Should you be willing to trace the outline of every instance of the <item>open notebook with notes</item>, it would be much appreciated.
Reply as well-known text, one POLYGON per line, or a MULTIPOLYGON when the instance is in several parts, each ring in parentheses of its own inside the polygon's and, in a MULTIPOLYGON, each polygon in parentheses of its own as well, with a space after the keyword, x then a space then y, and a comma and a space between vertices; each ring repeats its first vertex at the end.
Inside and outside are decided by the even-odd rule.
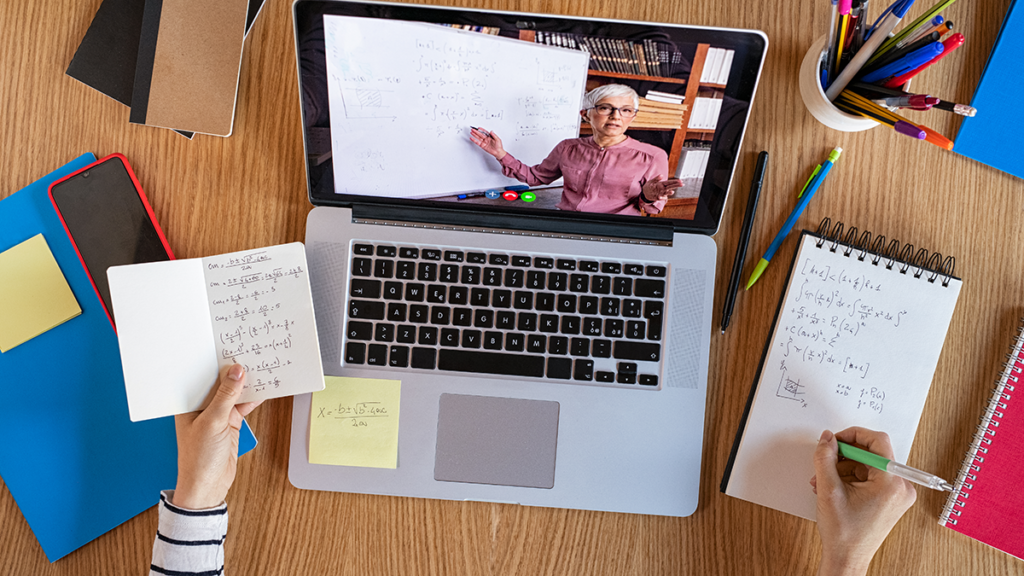
POLYGON ((855 227, 843 237, 840 223, 829 232, 827 218, 816 233, 803 231, 799 246, 728 464, 720 489, 726 494, 809 519, 815 519, 815 497, 807 483, 814 474, 812 456, 822 429, 837 431, 855 425, 888 432, 898 461, 907 460, 962 283, 953 276, 953 259, 865 233, 858 237, 855 227))

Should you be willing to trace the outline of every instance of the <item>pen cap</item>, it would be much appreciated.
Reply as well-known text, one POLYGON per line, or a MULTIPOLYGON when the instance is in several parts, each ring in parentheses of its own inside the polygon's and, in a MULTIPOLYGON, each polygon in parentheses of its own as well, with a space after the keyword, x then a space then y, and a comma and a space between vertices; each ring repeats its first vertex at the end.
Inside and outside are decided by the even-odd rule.
POLYGON ((829 101, 821 84, 820 74, 821 64, 825 56, 824 52, 827 36, 821 36, 811 46, 804 58, 799 71, 799 86, 802 99, 809 112, 820 122, 826 126, 833 129, 846 132, 854 132, 867 130, 879 126, 877 122, 841 111, 829 101))

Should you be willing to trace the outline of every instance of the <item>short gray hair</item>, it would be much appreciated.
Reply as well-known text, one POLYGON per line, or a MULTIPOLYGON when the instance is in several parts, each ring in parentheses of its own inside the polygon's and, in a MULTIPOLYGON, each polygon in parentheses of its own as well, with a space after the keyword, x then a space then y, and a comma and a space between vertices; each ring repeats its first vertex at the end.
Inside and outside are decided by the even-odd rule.
POLYGON ((639 108, 639 99, 638 95, 634 89, 628 86, 620 84, 607 84, 598 87, 585 94, 582 102, 583 110, 588 110, 595 107, 597 103, 606 98, 621 96, 627 96, 632 98, 634 103, 634 108, 639 108))

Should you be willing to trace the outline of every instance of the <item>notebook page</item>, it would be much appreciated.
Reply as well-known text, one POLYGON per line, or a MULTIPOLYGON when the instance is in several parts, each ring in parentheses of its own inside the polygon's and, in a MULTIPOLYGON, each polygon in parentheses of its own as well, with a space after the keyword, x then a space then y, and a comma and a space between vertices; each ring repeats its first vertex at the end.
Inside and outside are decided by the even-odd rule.
POLYGON ((209 310, 219 367, 242 364, 248 374, 240 403, 322 390, 324 383, 304 247, 300 242, 202 258, 209 310))
POLYGON ((862 251, 839 245, 836 253, 829 250, 833 243, 803 234, 761 370, 756 392, 726 489, 726 494, 806 518, 815 520, 815 497, 808 482, 814 474, 812 455, 823 429, 838 431, 855 425, 887 432, 891 437, 897 462, 907 460, 962 282, 952 278, 945 287, 941 277, 929 283, 930 271, 915 279, 917 268, 909 267, 904 274, 900 262, 887 269, 888 260, 867 254, 862 262, 858 258, 862 251))

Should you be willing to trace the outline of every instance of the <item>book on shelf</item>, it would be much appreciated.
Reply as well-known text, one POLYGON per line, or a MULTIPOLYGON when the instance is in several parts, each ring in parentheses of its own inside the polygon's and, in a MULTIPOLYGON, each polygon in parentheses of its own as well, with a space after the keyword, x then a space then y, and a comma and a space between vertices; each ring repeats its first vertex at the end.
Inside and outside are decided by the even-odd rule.
POLYGON ((681 103, 672 103, 653 100, 641 97, 640 100, 640 109, 655 109, 681 113, 688 109, 688 105, 681 103))
POLYGON ((685 97, 684 95, 663 92, 651 90, 648 90, 645 96, 647 99, 659 102, 673 104, 678 104, 682 103, 685 97))
POLYGON ((697 97, 694 102, 688 125, 688 129, 699 130, 714 130, 717 125, 717 120, 720 113, 723 100, 719 98, 713 98, 697 97))
MULTIPOLYGON (((588 52, 590 56, 590 69, 595 71, 637 75, 670 77, 678 68, 682 61, 682 54, 671 44, 648 39, 638 41, 563 33, 536 31, 533 42, 537 43, 588 52)), ((462 27, 462 29, 480 29, 488 33, 492 33, 488 27, 462 27)), ((450 27, 460 27, 454 24, 450 27)))

